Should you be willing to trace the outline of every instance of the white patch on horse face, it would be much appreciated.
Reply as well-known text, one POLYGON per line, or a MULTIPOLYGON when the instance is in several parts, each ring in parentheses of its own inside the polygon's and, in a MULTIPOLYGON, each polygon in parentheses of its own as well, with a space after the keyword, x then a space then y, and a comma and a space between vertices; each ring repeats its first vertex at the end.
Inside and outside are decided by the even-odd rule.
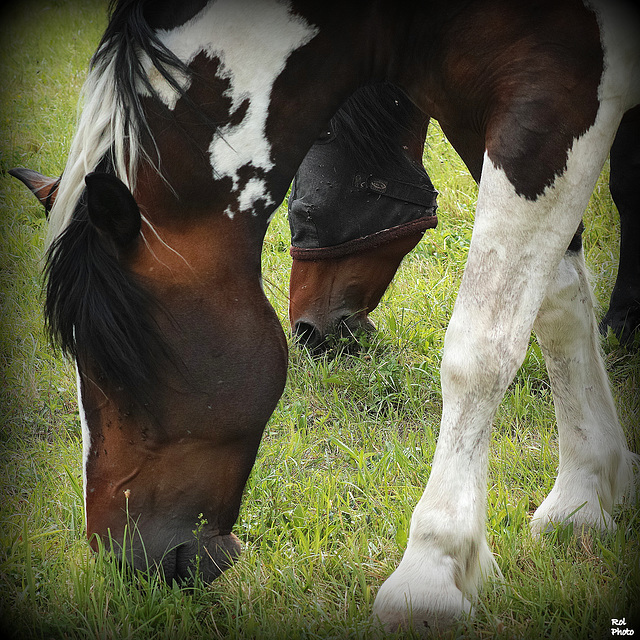
MULTIPOLYGON (((233 190, 238 189, 240 168, 250 164, 257 169, 268 171, 273 168, 270 143, 264 133, 272 88, 276 79, 282 72, 291 53, 308 43, 318 32, 317 28, 290 12, 288 4, 274 0, 219 0, 208 3, 204 9, 185 24, 172 30, 158 32, 158 38, 187 65, 201 52, 220 61, 218 76, 229 81, 229 87, 225 94, 232 101, 232 109, 237 109, 244 101, 248 101, 247 110, 240 124, 223 126, 215 135, 209 148, 211 162, 216 178, 229 177, 233 180, 233 190)), ((259 198, 268 205, 274 203, 264 180, 254 178, 245 185, 238 197, 240 210, 249 210, 259 198)), ((177 94, 156 71, 150 74, 150 81, 170 109, 175 107, 177 94)), ((177 78, 181 85, 187 89, 190 80, 185 78, 177 78)), ((227 214, 232 218, 232 212, 228 209, 227 214)))

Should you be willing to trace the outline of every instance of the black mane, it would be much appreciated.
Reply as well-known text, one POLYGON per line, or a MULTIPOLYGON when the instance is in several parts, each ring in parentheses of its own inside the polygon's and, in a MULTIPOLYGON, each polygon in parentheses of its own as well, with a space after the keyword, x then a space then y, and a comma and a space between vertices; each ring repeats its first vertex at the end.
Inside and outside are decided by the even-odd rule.
MULTIPOLYGON (((69 222, 49 247, 45 269, 45 323, 52 343, 77 360, 85 367, 89 365, 98 380, 104 379, 129 394, 132 400, 143 403, 148 399, 161 364, 170 353, 159 331, 153 315, 161 309, 159 304, 122 265, 117 247, 91 224, 83 191, 69 222)), ((139 87, 144 86, 152 96, 156 95, 143 69, 140 57, 143 51, 170 85, 183 97, 184 93, 174 78, 175 70, 186 72, 186 66, 159 41, 144 15, 145 0, 122 0, 110 5, 110 19, 98 49, 91 61, 91 73, 112 73, 119 108, 125 119, 125 131, 132 136, 148 131, 139 87), (113 62, 113 70, 107 68, 113 62)), ((109 152, 95 170, 115 174, 113 156, 109 152)))
POLYGON ((147 401, 159 367, 169 354, 168 350, 159 333, 152 311, 159 308, 158 303, 136 281, 133 275, 124 270, 118 258, 118 249, 89 222, 87 207, 82 201, 76 208, 71 221, 49 248, 45 270, 46 282, 45 317, 47 330, 53 344, 77 360, 85 372, 88 365, 96 377, 96 382, 107 380, 138 401, 147 401))
MULTIPOLYGON (((186 94, 184 90, 176 79, 176 75, 184 77, 190 75, 189 68, 162 43, 155 34, 155 27, 150 24, 147 15, 150 3, 145 0, 110 0, 110 19, 96 52, 91 61, 91 68, 104 70, 108 64, 113 63, 116 90, 121 109, 127 119, 127 125, 133 125, 133 130, 142 129, 141 133, 147 133, 149 140, 153 140, 153 136, 147 125, 143 105, 143 97, 139 88, 144 87, 150 96, 157 98, 157 92, 150 82, 142 64, 143 54, 147 55, 152 64, 186 104, 208 125, 214 130, 218 125, 208 119, 186 94)), ((173 114, 169 109, 165 109, 165 116, 172 118, 173 114)), ((158 106, 162 106, 162 100, 157 100, 158 106)))

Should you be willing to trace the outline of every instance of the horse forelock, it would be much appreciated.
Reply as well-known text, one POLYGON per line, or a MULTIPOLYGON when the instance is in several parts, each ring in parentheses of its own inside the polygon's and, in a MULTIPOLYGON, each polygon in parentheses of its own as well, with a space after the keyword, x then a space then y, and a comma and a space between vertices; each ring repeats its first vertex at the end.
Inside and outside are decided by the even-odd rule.
POLYGON ((366 86, 354 93, 341 107, 331 120, 331 127, 342 137, 342 143, 348 147, 350 153, 362 168, 380 169, 388 166, 390 162, 405 162, 405 152, 399 142, 415 135, 415 123, 411 121, 416 117, 417 109, 400 89, 390 84, 384 83, 366 86))
POLYGON ((66 166, 61 177, 58 193, 50 214, 47 242, 49 248, 70 222, 85 188, 84 177, 95 169, 107 154, 112 154, 116 174, 130 189, 135 181, 135 165, 138 154, 138 133, 133 121, 128 121, 126 125, 122 107, 118 99, 115 80, 111 68, 93 67, 83 88, 84 105, 72 143, 66 166))
POLYGON ((147 400, 159 367, 169 352, 158 330, 154 314, 159 308, 158 303, 119 262, 117 249, 103 237, 97 229, 86 221, 87 206, 81 201, 75 210, 71 220, 49 248, 46 270, 45 318, 48 332, 53 343, 75 359, 83 372, 90 372, 99 387, 102 380, 139 400, 147 400))
POLYGON ((135 187, 136 173, 142 159, 155 165, 148 151, 144 150, 141 143, 142 134, 146 134, 153 148, 153 135, 147 124, 143 107, 143 98, 150 96, 162 103, 167 103, 162 91, 172 91, 178 97, 184 98, 187 86, 184 79, 188 74, 187 66, 162 43, 153 27, 147 21, 143 11, 145 3, 141 0, 121 0, 111 3, 110 20, 92 61, 81 95, 83 104, 56 200, 51 212, 47 242, 49 247, 70 221, 84 189, 84 177, 96 169, 105 156, 110 155, 115 173, 132 191, 135 187))
POLYGON ((110 21, 92 62, 82 93, 84 104, 54 205, 50 214, 47 244, 45 320, 52 342, 78 361, 83 369, 88 363, 93 374, 140 398, 146 397, 159 365, 158 360, 169 353, 153 319, 159 305, 121 264, 118 251, 90 222, 84 196, 86 175, 94 170, 114 173, 132 192, 135 188, 136 172, 142 160, 152 160, 141 144, 142 134, 149 131, 144 116, 141 96, 155 93, 147 76, 150 63, 179 92, 181 87, 173 75, 182 69, 180 61, 160 44, 142 14, 143 1, 122 0, 113 6, 110 21))

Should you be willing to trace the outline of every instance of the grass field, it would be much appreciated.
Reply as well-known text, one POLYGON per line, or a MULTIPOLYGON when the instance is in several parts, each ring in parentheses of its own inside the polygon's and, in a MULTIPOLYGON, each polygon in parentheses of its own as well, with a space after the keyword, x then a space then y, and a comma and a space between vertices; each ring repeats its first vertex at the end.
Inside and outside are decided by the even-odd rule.
MULTIPOLYGON (((56 176, 62 170, 74 125, 77 99, 88 61, 104 26, 105 1, 20 2, 0 20, 0 163, 2 347, 0 569, 1 625, 18 638, 156 639, 239 638, 370 638, 370 611, 377 589, 398 563, 405 545, 410 514, 426 483, 438 433, 441 402, 438 370, 444 335, 462 273, 471 234, 476 186, 436 125, 430 132, 426 157, 428 171, 440 192, 439 227, 430 232, 405 262, 373 318, 380 329, 358 355, 340 353, 314 360, 292 343, 287 388, 266 430, 235 531, 245 545, 242 559, 213 585, 198 585, 190 591, 164 585, 154 577, 131 584, 103 555, 92 555, 85 540, 81 482, 81 442, 73 365, 50 350, 43 335, 40 274, 45 223, 43 210, 6 169, 22 165, 56 176)), ((634 612, 640 599, 640 513, 628 505, 616 510, 617 533, 587 536, 580 542, 560 530, 539 541, 531 538, 527 521, 552 487, 558 455, 551 393, 540 349, 532 338, 525 362, 498 411, 492 442, 488 494, 488 537, 505 582, 487 585, 477 603, 476 620, 452 630, 451 637, 506 638, 610 638, 611 618, 627 618, 627 626, 640 634, 640 619, 634 612)), ((617 266, 618 220, 608 192, 606 167, 586 214, 585 248, 599 304, 605 309, 617 266)), ((621 419, 633 450, 640 451, 640 355, 622 348, 610 336, 604 346, 621 419)), ((283 207, 269 229, 263 257, 266 291, 286 327, 289 231, 283 207)))

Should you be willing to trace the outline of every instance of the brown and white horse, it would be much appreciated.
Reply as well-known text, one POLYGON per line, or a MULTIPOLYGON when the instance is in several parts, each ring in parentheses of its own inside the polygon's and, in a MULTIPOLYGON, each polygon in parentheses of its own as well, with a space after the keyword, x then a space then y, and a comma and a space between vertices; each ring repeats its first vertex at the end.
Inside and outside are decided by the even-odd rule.
MULTIPOLYGON (((398 85, 423 112, 435 118, 480 183, 473 235, 465 272, 446 336, 442 362, 443 415, 431 476, 412 518, 407 548, 400 565, 379 591, 373 612, 388 628, 445 624, 471 610, 470 596, 494 563, 484 532, 489 438, 496 408, 522 361, 533 328, 542 344, 553 388, 560 439, 560 467, 554 488, 532 517, 535 533, 558 521, 611 529, 613 505, 631 480, 633 460, 617 417, 602 359, 580 243, 571 241, 624 113, 640 103, 640 18, 633 5, 613 0, 545 0, 523 3, 500 0, 313 2, 306 0, 225 0, 145 3, 139 0, 118 1, 86 82, 84 108, 50 215, 46 316, 52 335, 76 359, 84 441, 87 533, 128 547, 134 567, 161 564, 167 578, 185 578, 198 567, 211 580, 235 558, 239 546, 231 531, 263 431, 285 384, 287 352, 283 332, 261 288, 260 249, 270 219, 307 152, 341 104, 360 86, 382 82, 398 85)), ((52 183, 40 191, 49 200, 52 183)))

